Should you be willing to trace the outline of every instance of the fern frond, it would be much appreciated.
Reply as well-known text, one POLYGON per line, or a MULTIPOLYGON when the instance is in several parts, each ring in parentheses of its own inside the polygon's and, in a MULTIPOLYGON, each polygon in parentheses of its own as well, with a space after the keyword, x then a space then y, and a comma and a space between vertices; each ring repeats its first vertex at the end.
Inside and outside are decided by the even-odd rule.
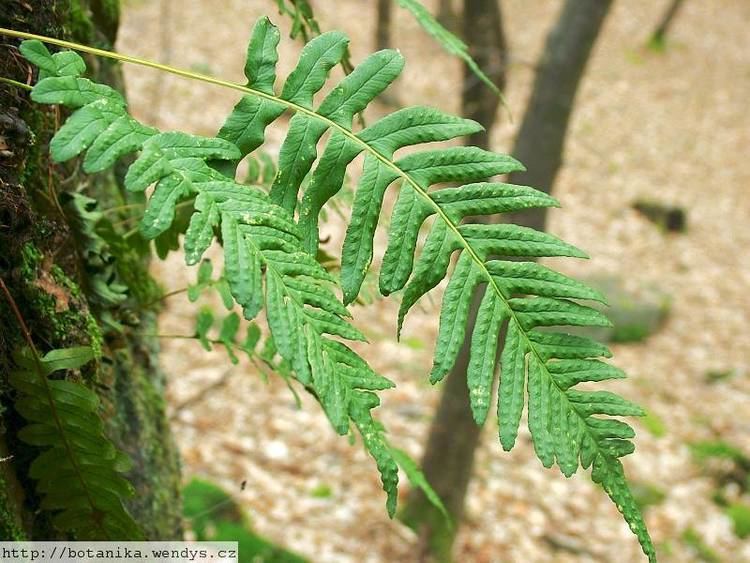
POLYGON ((78 540, 136 540, 144 538, 142 533, 121 502, 134 494, 134 488, 120 475, 130 468, 130 460, 104 435, 102 421, 97 411, 99 404, 98 397, 84 385, 70 381, 48 379, 56 371, 79 368, 95 357, 90 347, 55 349, 39 359, 26 347, 13 356, 18 368, 10 373, 9 382, 18 393, 14 408, 30 423, 17 433, 20 440, 45 450, 32 462, 29 472, 30 477, 37 481, 37 490, 42 497, 41 508, 54 512, 53 523, 60 530, 73 533, 78 540))
POLYGON ((398 0, 399 5, 411 13, 422 28, 430 35, 449 53, 461 59, 474 74, 498 96, 502 98, 502 94, 498 88, 492 81, 481 69, 471 56, 467 45, 458 37, 442 25, 429 11, 424 5, 417 0, 398 0))
MULTIPOLYGON (((195 197, 195 210, 185 234, 184 244, 187 264, 196 264, 219 233, 224 250, 226 279, 235 301, 242 306, 245 319, 253 319, 264 306, 276 350, 291 366, 298 381, 315 394, 338 434, 348 433, 350 419, 361 429, 368 429, 372 419, 364 413, 374 405, 369 395, 356 390, 381 390, 394 385, 374 372, 354 351, 339 340, 366 340, 347 320, 350 315, 331 291, 332 276, 303 248, 301 230, 286 210, 276 204, 259 188, 241 185, 208 164, 217 161, 237 161, 242 155, 241 149, 225 139, 200 137, 178 132, 162 133, 142 125, 127 114, 123 98, 112 89, 77 76, 51 76, 39 81, 31 95, 36 102, 64 104, 77 109, 60 129, 51 143, 51 155, 57 161, 64 161, 84 153, 84 170, 94 172, 130 152, 141 151, 124 178, 127 190, 140 192, 155 184, 140 226, 141 234, 153 239, 171 228, 177 203, 184 198, 195 197)), ((303 67, 287 81, 286 95, 301 103, 311 102, 312 94, 321 87, 344 42, 335 36, 332 42, 303 54, 303 67)), ((391 515, 395 510, 397 473, 388 449, 379 450, 378 440, 367 438, 366 442, 381 469, 391 515)), ((254 45, 274 44, 271 24, 257 33, 254 45)), ((247 72, 262 81, 273 73, 261 63, 247 72)), ((39 58, 40 48, 36 42, 25 42, 21 49, 39 58)), ((236 325, 225 329, 227 342, 233 341, 236 325)))
MULTIPOLYGON (((311 170, 317 155, 317 144, 327 129, 332 132, 301 201, 299 217, 307 251, 313 251, 317 242, 317 216, 324 203, 340 189, 347 166, 361 151, 365 153, 364 169, 356 193, 342 253, 341 283, 346 304, 355 300, 373 256, 373 239, 386 189, 395 181, 402 182, 381 271, 380 287, 384 294, 404 289, 399 316, 399 331, 406 313, 417 300, 446 277, 453 252, 461 252, 444 296, 432 381, 439 381, 452 367, 462 343, 471 295, 479 283, 487 287, 474 336, 469 377, 473 410, 479 423, 486 418, 492 377, 496 363, 496 340, 502 325, 507 324, 498 407, 503 448, 512 447, 524 402, 524 393, 528 379, 529 423, 538 456, 546 467, 556 462, 566 476, 593 465, 592 478, 603 485, 651 558, 654 550, 641 516, 626 485, 619 458, 632 450, 629 432, 594 415, 629 415, 641 413, 621 398, 578 393, 562 386, 555 377, 556 363, 572 353, 585 358, 601 356, 602 349, 563 334, 549 337, 539 332, 540 327, 566 325, 608 325, 608 320, 595 310, 569 299, 603 299, 593 289, 533 263, 492 260, 493 255, 533 258, 553 256, 586 257, 583 252, 549 234, 510 224, 481 225, 461 223, 468 216, 559 205, 554 199, 532 188, 480 180, 524 169, 515 159, 468 146, 417 152, 395 159, 394 152, 406 146, 447 139, 479 130, 478 124, 422 108, 408 108, 390 115, 355 134, 351 130, 352 117, 395 78, 403 65, 398 54, 385 51, 370 56, 323 101, 318 110, 311 110, 312 96, 323 82, 309 80, 307 90, 297 86, 296 72, 301 68, 331 68, 343 50, 345 40, 338 34, 324 34, 308 44, 295 71, 294 90, 286 83, 280 96, 295 113, 280 153, 279 172, 270 195, 291 214, 295 211, 301 179, 311 170), (421 253, 414 265, 417 238, 422 222, 436 216, 421 253), (463 187, 432 191, 430 187, 443 182, 462 182, 463 187), (309 62, 310 52, 317 53, 317 67, 309 62)), ((253 96, 244 97, 227 123, 240 119, 251 122, 245 110, 253 96)), ((601 380, 614 376, 610 370, 593 362, 595 374, 586 376, 601 380)), ((250 129, 258 143, 269 112, 250 129)), ((261 19, 253 33, 266 35, 268 23, 261 19)), ((259 105, 278 103, 276 98, 251 102, 259 105)), ((263 57, 259 49, 249 56, 263 57)))
MULTIPOLYGON (((623 422, 599 417, 640 414, 636 407, 615 395, 577 391, 569 384, 609 379, 619 375, 595 358, 608 355, 605 347, 583 338, 545 330, 547 326, 608 324, 599 312, 573 300, 602 298, 584 285, 530 262, 506 261, 496 257, 535 258, 553 256, 586 257, 585 253, 551 235, 511 224, 470 224, 464 220, 473 215, 558 205, 554 199, 529 187, 482 180, 524 169, 515 159, 469 146, 424 150, 401 157, 394 153, 404 147, 448 139, 480 130, 479 124, 425 108, 405 108, 354 133, 351 120, 399 74, 404 62, 397 52, 385 50, 370 56, 314 107, 313 98, 345 51, 348 39, 338 32, 324 33, 308 43, 277 96, 275 88, 277 30, 264 17, 254 27, 246 68, 248 86, 231 85, 245 93, 215 140, 178 133, 155 133, 126 118, 123 101, 111 90, 75 76, 47 77, 34 88, 34 100, 80 107, 52 148, 58 159, 71 157, 98 143, 105 131, 117 154, 126 149, 116 141, 130 134, 148 136, 125 181, 130 189, 142 190, 156 182, 141 228, 151 238, 169 227, 178 200, 195 193, 195 208, 184 242, 189 263, 196 263, 219 231, 225 251, 225 274, 233 295, 249 320, 264 305, 277 351, 293 366, 296 377, 316 395, 337 431, 346 432, 350 418, 358 426, 381 471, 385 488, 392 494, 395 463, 377 437, 369 411, 378 401, 361 380, 378 381, 360 357, 331 335, 347 339, 362 338, 331 303, 330 276, 313 258, 318 242, 317 216, 325 203, 340 190, 349 163, 364 152, 364 168, 356 192, 342 254, 341 281, 345 304, 355 300, 372 260, 374 235, 386 191, 393 182, 401 184, 379 282, 384 294, 403 290, 398 329, 412 306, 446 277, 450 278, 444 295, 432 381, 439 381, 452 367, 465 334, 469 299, 477 287, 485 287, 472 345, 469 377, 474 414, 479 423, 486 418, 495 365, 502 367, 498 404, 501 443, 506 450, 513 445, 527 394, 529 425, 537 455, 546 467, 556 463, 565 475, 592 466, 592 480, 600 483, 619 509, 651 559, 654 552, 645 525, 625 481, 620 457, 632 451, 632 431, 623 422), (287 110, 294 114, 279 155, 279 170, 269 193, 239 184, 218 170, 231 171, 239 160, 262 144, 265 128, 287 110), (429 217, 432 223, 423 249, 415 259, 418 231, 429 217), (496 339, 504 328, 503 356, 496 358, 496 339), (316 147, 326 131, 330 133, 319 160, 316 147), (570 360, 587 360, 585 370, 561 363, 570 360), (460 188, 433 189, 442 182, 459 182, 460 188), (303 178, 311 173, 310 181, 298 203, 303 178), (459 257, 449 277, 454 253, 459 257)), ((98 159, 87 157, 89 170, 95 170, 98 159)))

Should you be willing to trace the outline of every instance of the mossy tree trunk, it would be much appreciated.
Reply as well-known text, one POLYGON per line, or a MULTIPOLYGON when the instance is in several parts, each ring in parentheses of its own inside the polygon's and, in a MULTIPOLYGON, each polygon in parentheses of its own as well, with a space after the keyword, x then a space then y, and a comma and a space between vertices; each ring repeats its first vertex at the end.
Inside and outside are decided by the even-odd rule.
MULTIPOLYGON (((160 291, 147 272, 147 247, 134 235, 126 239, 111 226, 121 222, 129 228, 134 224, 126 206, 139 203, 125 196, 115 172, 86 178, 75 165, 55 165, 47 156, 48 143, 60 121, 60 110, 34 106, 25 90, 0 83, 0 274, 31 333, 35 346, 43 353, 51 349, 87 345, 96 351, 98 358, 77 376, 99 395, 106 433, 135 463, 126 476, 136 489, 136 495, 125 504, 149 539, 178 539, 182 536, 179 459, 165 415, 163 374, 158 367, 158 344, 140 335, 155 332, 155 312, 144 307, 160 291)), ((15 398, 7 383, 13 352, 26 344, 5 295, 0 296, 0 483, 0 539, 52 539, 65 537, 51 526, 51 513, 40 509, 33 480, 28 476, 29 465, 39 451, 17 440, 17 431, 24 423, 13 408, 15 398)), ((117 32, 119 9, 118 0, 8 0, 0 4, 0 26, 62 38, 111 49, 117 32)), ((33 80, 32 68, 17 51, 17 41, 5 37, 0 48, 0 75, 25 83, 33 80)), ((118 66, 87 58, 89 72, 97 79, 122 87, 118 66)))
MULTIPOLYGON (((593 46, 611 5, 611 0, 567 0, 556 24, 548 36, 531 94, 512 154, 527 166, 528 172, 513 174, 509 180, 513 183, 528 185, 550 193, 556 176, 562 163, 565 138, 577 91, 593 46)), ((473 465, 475 450, 480 438, 480 428, 474 424, 467 391, 466 375, 470 354, 468 337, 446 382, 438 408, 431 426, 422 465, 425 476, 442 498, 455 523, 460 521, 473 465)), ((488 71, 493 69, 493 59, 487 59, 493 45, 498 52, 494 56, 494 68, 505 69, 505 42, 492 35, 491 28, 502 24, 496 0, 466 0, 464 18, 465 40, 472 50, 472 54, 484 63, 488 71)), ((420 531, 424 539, 423 559, 432 558, 442 563, 452 561, 451 552, 457 528, 448 526, 438 511, 418 491, 413 493, 404 512, 404 520, 420 531)), ((485 135, 479 134, 471 141, 488 149, 490 130, 495 120, 497 101, 490 100, 491 92, 471 80, 471 74, 466 72, 463 98, 464 114, 481 122, 486 128, 485 135)), ((496 218, 544 231, 546 221, 545 209, 533 209, 496 218)), ((482 288, 475 295, 467 324, 467 336, 472 334, 482 288)), ((505 334, 502 329, 498 343, 503 341, 505 334)))

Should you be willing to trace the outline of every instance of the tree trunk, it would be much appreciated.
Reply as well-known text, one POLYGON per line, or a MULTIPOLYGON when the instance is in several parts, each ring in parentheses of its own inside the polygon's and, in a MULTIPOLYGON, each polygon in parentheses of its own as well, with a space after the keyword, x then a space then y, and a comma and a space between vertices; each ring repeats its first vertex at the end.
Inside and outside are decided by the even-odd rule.
MULTIPOLYGON (((592 48, 611 3, 607 0, 567 0, 559 19, 547 40, 530 99, 512 154, 526 165, 529 171, 512 175, 511 182, 530 185, 549 193, 562 161, 565 137, 575 95, 592 48)), ((447 379, 430 431, 422 465, 426 477, 443 500, 454 521, 459 523, 473 465, 475 449, 479 442, 480 430, 474 423, 467 392, 466 373, 469 360, 469 345, 482 292, 481 288, 475 293, 468 321, 467 336, 453 369, 447 379)), ((455 528, 450 529, 421 492, 413 492, 404 513, 404 520, 422 533, 425 548, 440 562, 450 561, 455 528)), ((474 139, 481 146, 487 146, 497 107, 497 100, 493 104, 471 83, 470 73, 465 73, 464 81, 469 83, 464 91, 463 104, 465 115, 481 122, 487 129, 485 135, 474 139)), ((465 20, 467 42, 476 44, 474 55, 480 55, 481 37, 489 38, 486 17, 480 26, 477 20, 472 22, 481 0, 466 0, 465 15, 473 14, 465 20)), ((502 220, 543 230, 547 219, 543 209, 504 215, 502 220)), ((505 61, 505 53, 496 57, 498 61, 505 61)), ((504 338, 504 330, 499 336, 499 346, 504 338)), ((496 45, 503 46, 501 39, 496 45)))
POLYGON ((457 17, 453 7, 453 0, 439 0, 437 19, 445 28, 451 31, 456 31, 457 17))
MULTIPOLYGON (((101 209, 132 203, 112 172, 84 178, 76 165, 55 165, 47 156, 49 141, 60 121, 60 110, 31 104, 28 93, 18 87, 0 84, 0 274, 31 333, 35 346, 43 353, 51 349, 87 345, 101 354, 84 379, 102 400, 100 412, 108 437, 134 461, 133 469, 125 475, 137 492, 125 505, 148 539, 178 539, 182 536, 179 461, 166 419, 163 395, 165 380, 158 366, 158 343, 139 335, 155 332, 155 313, 141 306, 159 289, 147 272, 147 258, 134 247, 115 231, 102 235, 98 228, 112 225, 99 219, 94 230, 94 219, 101 209)), ((5 295, 1 295, 0 308, 0 458, 0 486, 0 540, 64 538, 64 534, 52 526, 51 512, 41 509, 34 482, 29 475, 29 464, 40 451, 18 440, 17 432, 25 423, 14 410, 14 394, 8 389, 7 376, 13 364, 12 353, 25 345, 19 326, 5 295)), ((119 6, 116 0, 7 0, 0 5, 0 26, 57 37, 111 49, 118 26, 119 6)), ((25 83, 30 79, 32 68, 17 51, 17 41, 4 37, 0 49, 0 75, 25 83)), ((86 60, 94 79, 122 87, 118 66, 91 58, 86 60)), ((119 222, 129 219, 124 211, 113 215, 119 222)))
POLYGON ((392 9, 393 0, 378 0, 377 5, 376 43, 376 50, 381 50, 390 48, 391 42, 391 31, 392 9))
MULTIPOLYGON (((577 91, 592 49, 612 3, 612 0, 567 0, 555 26, 547 38, 542 58, 538 66, 530 100, 517 136, 512 154, 527 167, 527 171, 512 174, 509 179, 512 183, 528 185, 550 194, 552 187, 563 160, 565 139, 577 91)), ((532 209, 505 215, 506 221, 542 230, 546 228, 546 209, 532 209)))
MULTIPOLYGON (((499 0, 465 0, 463 15, 464 23, 464 35, 471 56, 501 92, 505 90, 506 84, 507 49, 499 0)), ((490 135, 495 123, 500 98, 487 87, 468 66, 463 66, 462 112, 465 117, 478 121, 486 130, 468 136, 467 144, 490 149, 490 135)))
POLYGON ((685 0, 671 0, 670 4, 658 24, 651 36, 649 41, 649 45, 656 48, 664 47, 667 32, 682 5, 685 0))
MULTIPOLYGON (((462 517, 465 497, 472 471, 476 447, 479 441, 481 430, 474 422, 467 393, 466 374, 469 358, 469 339, 460 351, 456 364, 447 378, 436 413, 429 431, 428 441, 422 461, 422 468, 427 479, 444 502, 453 522, 458 523, 462 517)), ((465 0, 463 16, 465 40, 474 59, 501 91, 505 88, 506 46, 498 0, 465 0)), ((432 556, 439 561, 450 561, 456 530, 428 500, 420 489, 410 493, 402 518, 422 536, 421 560, 425 560, 432 556)), ((488 149, 500 99, 465 65, 463 78, 462 107, 464 116, 480 122, 486 129, 469 137, 467 143, 488 149)), ((468 319, 469 335, 474 324, 482 292, 476 291, 468 319)))

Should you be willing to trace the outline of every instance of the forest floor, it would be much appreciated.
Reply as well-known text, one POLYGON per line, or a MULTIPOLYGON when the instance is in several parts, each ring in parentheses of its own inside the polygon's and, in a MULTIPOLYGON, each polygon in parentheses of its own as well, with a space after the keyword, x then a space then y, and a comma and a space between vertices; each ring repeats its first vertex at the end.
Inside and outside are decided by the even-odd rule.
MULTIPOLYGON (((566 147, 565 164, 554 189, 564 208, 552 211, 550 231, 588 251, 591 261, 562 261, 554 265, 579 277, 617 276, 633 287, 656 286, 671 297, 671 313, 662 329, 643 343, 613 346, 616 362, 631 376, 615 388, 647 409, 651 416, 635 422, 637 451, 624 460, 629 477, 647 502, 646 519, 663 561, 750 561, 750 540, 739 540, 725 509, 714 501, 719 491, 731 502, 750 502, 739 483, 722 484, 731 463, 700 464, 688 445, 700 441, 722 441, 750 455, 750 258, 750 196, 750 161, 743 157, 750 145, 750 3, 745 0, 688 1, 676 21, 665 52, 646 51, 644 44, 666 1, 630 0, 615 3, 579 93, 566 147), (687 232, 667 235, 630 207, 639 197, 679 206, 688 212, 687 232)), ((186 476, 201 475, 223 485, 244 504, 257 531, 317 562, 411 562, 418 539, 409 529, 387 517, 375 466, 361 448, 336 435, 313 400, 303 396, 301 409, 280 377, 264 378, 247 362, 233 368, 222 350, 207 354, 193 341, 164 340, 162 362, 170 377, 168 393, 186 476), (206 390, 223 377, 227 384, 206 390)), ((456 546, 456 562, 642 561, 638 546, 613 505, 583 471, 569 480, 537 462, 526 431, 512 453, 501 452, 493 420, 487 423, 468 496, 467 517, 456 546)), ((290 27, 271 2, 239 0, 175 2, 126 0, 118 46, 121 51, 241 82, 245 47, 251 24, 265 12, 287 32, 290 27)), ((358 349, 377 371, 397 382, 397 389, 385 392, 378 414, 394 442, 418 459, 440 391, 426 383, 437 326, 439 290, 409 316, 401 345, 395 341, 396 297, 353 310, 356 322, 371 341, 358 349)), ((136 115, 156 126, 213 135, 237 98, 233 92, 129 66, 125 68, 130 102, 136 115)), ((459 111, 460 64, 438 48, 405 11, 395 8, 393 43, 406 55, 407 69, 395 88, 401 104, 432 105, 451 112, 459 111)), ((504 111, 492 140, 495 151, 508 152, 533 79, 534 65, 561 3, 502 0, 511 57, 507 98, 515 121, 504 111)), ((342 29, 351 36, 354 62, 373 49, 375 1, 314 1, 322 29, 342 29)), ((192 333, 194 310, 183 296, 168 300, 161 318, 162 333, 192 333)), ((153 269, 167 289, 183 288, 194 276, 175 254, 153 269)), ((279 75, 285 75, 295 62, 299 44, 283 36, 279 75)), ((331 250, 340 248, 343 222, 334 218, 326 228, 331 250)), ((265 149, 277 151, 284 132, 273 128, 265 149)), ((384 236, 379 232, 376 248, 382 253, 384 236)), ((369 120, 388 108, 375 106, 369 120)))

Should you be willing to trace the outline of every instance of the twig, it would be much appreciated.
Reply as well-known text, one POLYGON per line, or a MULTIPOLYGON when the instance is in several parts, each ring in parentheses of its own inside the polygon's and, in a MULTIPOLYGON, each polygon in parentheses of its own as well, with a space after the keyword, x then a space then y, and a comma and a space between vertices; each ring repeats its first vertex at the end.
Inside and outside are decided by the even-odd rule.
POLYGON ((221 377, 190 397, 173 407, 173 411, 170 415, 170 420, 174 420, 179 412, 184 409, 199 403, 205 399, 209 393, 216 391, 224 387, 229 381, 234 373, 234 369, 228 369, 223 373, 221 377))
POLYGON ((30 91, 33 89, 30 85, 20 82, 0 75, 0 82, 4 83, 30 91))

